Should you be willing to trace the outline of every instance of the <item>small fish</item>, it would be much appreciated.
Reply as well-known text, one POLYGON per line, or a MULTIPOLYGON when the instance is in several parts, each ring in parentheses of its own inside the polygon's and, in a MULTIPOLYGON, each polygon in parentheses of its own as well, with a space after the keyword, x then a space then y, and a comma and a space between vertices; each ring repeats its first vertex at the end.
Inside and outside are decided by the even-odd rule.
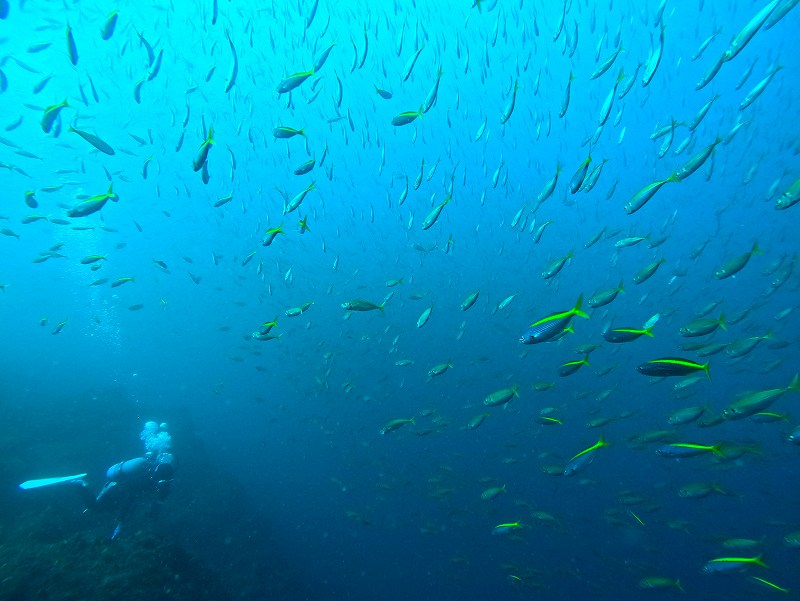
POLYGON ((273 129, 273 135, 275 139, 289 139, 295 136, 299 135, 305 137, 305 133, 303 129, 296 129, 291 127, 285 126, 278 126, 273 129))
POLYGON ((431 314, 433 306, 431 306, 424 310, 418 319, 416 323, 417 328, 422 328, 427 322, 431 314))
POLYGON ((108 15, 101 31, 101 38, 105 41, 109 40, 113 36, 117 22, 118 18, 118 11, 114 10, 108 15))
POLYGON ((647 376, 663 377, 676 376, 683 376, 702 371, 710 378, 709 363, 701 364, 686 359, 678 358, 661 358, 648 361, 639 365, 636 369, 640 373, 647 376))
POLYGON ((453 367, 452 362, 448 360, 448 362, 436 365, 430 369, 427 373, 428 376, 432 378, 443 374, 447 371, 453 367))
POLYGON ((69 107, 68 101, 66 99, 58 104, 49 106, 45 108, 41 123, 42 130, 46 133, 50 133, 61 111, 65 108, 69 107))
POLYGON ((739 256, 731 260, 716 270, 713 275, 717 280, 725 279, 736 274, 746 266, 753 254, 762 254, 756 241, 754 243, 750 251, 739 256))
POLYGON ((341 308, 347 311, 354 312, 363 312, 377 310, 384 312, 385 300, 382 304, 378 305, 359 299, 355 299, 353 300, 347 301, 341 304, 341 308))
POLYGON ((485 501, 493 500, 500 495, 506 492, 506 484, 501 487, 492 487, 487 489, 482 492, 480 498, 485 501))
POLYGON ((70 126, 67 131, 77 134, 97 149, 108 155, 114 155, 115 153, 114 149, 99 137, 92 134, 91 133, 76 129, 74 127, 70 126))
POLYGON ((642 578, 639 582, 640 589, 667 590, 674 588, 676 588, 682 592, 685 592, 679 579, 675 579, 663 577, 654 576, 642 578))
POLYGON ((741 557, 725 557, 713 559, 706 563, 702 570, 707 573, 715 573, 731 571, 740 571, 754 565, 766 568, 769 566, 763 560, 763 554, 751 558, 741 557))
POLYGON ((71 64, 75 66, 77 65, 79 58, 76 44, 72 32, 71 27, 67 23, 66 30, 67 48, 71 64))
POLYGON ((515 398, 519 398, 518 386, 516 385, 510 388, 505 388, 491 393, 484 398, 483 404, 489 406, 496 406, 505 405, 515 398))
POLYGON ((113 192, 113 182, 106 193, 88 198, 79 202, 67 211, 68 217, 84 217, 101 210, 108 200, 114 202, 118 202, 119 198, 117 194, 113 192))
POLYGON ((310 159, 298 167, 293 171, 294 175, 303 175, 309 173, 315 166, 316 162, 314 159, 310 159))
POLYGON ((315 73, 314 69, 309 71, 300 72, 287 76, 279 82, 277 89, 278 94, 283 94, 291 91, 299 86, 310 77, 312 77, 315 73))
POLYGON ((431 211, 425 218, 422 223, 421 228, 424 230, 430 229, 436 222, 441 214, 444 207, 450 202, 451 198, 450 196, 447 196, 442 203, 434 207, 431 211))
POLYGON ((474 417, 469 421, 467 425, 467 429, 474 430, 481 426, 485 419, 491 415, 487 413, 484 413, 474 417))
POLYGON ((524 527, 523 523, 517 522, 511 523, 505 523, 499 524, 493 528, 492 533, 494 535, 504 535, 524 527))
POLYGON ((719 328, 727 331, 727 326, 724 315, 721 313, 719 319, 708 318, 704 318, 692 321, 679 329, 680 335, 686 337, 695 337, 704 336, 713 333, 719 328))
POLYGON ((80 263, 84 265, 96 263, 97 261, 106 260, 106 255, 88 255, 80 260, 80 263))
POLYGON ((466 311, 474 305, 478 298, 480 292, 479 290, 470 294, 464 299, 460 305, 460 308, 462 311, 466 311))
POLYGON ((114 288, 118 287, 128 282, 133 282, 136 280, 132 277, 121 277, 111 283, 111 287, 114 288))
POLYGON ((209 127, 208 134, 206 138, 198 150, 192 164, 193 170, 196 172, 200 171, 206 163, 211 146, 215 143, 213 136, 214 134, 213 127, 209 127))
POLYGON ((588 302, 589 307, 595 309, 610 304, 617 296, 621 292, 625 292, 623 286, 623 282, 621 279, 617 288, 598 292, 591 297, 588 302))
POLYGON ((261 242, 262 246, 270 246, 278 234, 284 234, 281 224, 276 228, 271 228, 267 230, 262 238, 261 242))
POLYGON ((646 281, 652 277, 661 265, 667 260, 663 257, 659 260, 649 264, 640 270, 633 278, 633 282, 638 285, 646 281))
POLYGON ((422 108, 417 111, 408 111, 400 113, 393 117, 391 123, 394 126, 401 126, 409 124, 416 120, 417 118, 421 117, 423 113, 422 108))
POLYGON ((415 424, 414 417, 407 419, 395 419, 388 422, 384 426, 379 432, 382 436, 387 433, 398 429, 408 424, 415 424))
POLYGON ((549 341, 565 331, 575 315, 588 319, 589 317, 581 308, 583 300, 583 295, 581 294, 573 308, 569 310, 555 313, 541 319, 533 323, 521 336, 520 342, 524 344, 535 344, 549 341))
POLYGON ((388 100, 392 98, 393 96, 391 92, 380 88, 376 85, 374 85, 375 90, 378 95, 382 98, 388 100))

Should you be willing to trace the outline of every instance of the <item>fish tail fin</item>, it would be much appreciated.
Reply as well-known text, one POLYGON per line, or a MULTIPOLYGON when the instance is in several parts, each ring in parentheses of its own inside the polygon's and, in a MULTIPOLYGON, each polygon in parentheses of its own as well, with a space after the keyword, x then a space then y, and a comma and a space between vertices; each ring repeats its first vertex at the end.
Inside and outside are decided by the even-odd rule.
POLYGON ((572 311, 572 314, 582 317, 589 320, 589 315, 585 313, 582 309, 583 298, 583 294, 581 293, 577 300, 577 301, 572 311))
POLYGON ((380 313, 385 313, 384 307, 385 309, 386 300, 384 300, 379 306, 378 304, 378 309, 382 312, 380 313))
POLYGON ((519 386, 516 384, 515 383, 512 387, 512 391, 514 396, 518 398, 520 397, 518 390, 519 390, 519 386))
POLYGON ((684 589, 680 580, 681 579, 677 579, 675 582, 675 587, 683 593, 685 593, 685 589, 684 589))
POLYGON ((800 391, 800 373, 796 373, 788 386, 787 390, 796 392, 800 391))
POLYGON ((702 369, 706 374, 710 381, 711 378, 710 369, 710 362, 706 363, 707 364, 702 365, 702 369))
POLYGON ((763 557, 764 553, 761 553, 755 557, 752 562, 753 563, 760 566, 761 567, 768 568, 769 566, 764 562, 763 557))
POLYGON ((416 425, 415 418, 417 416, 413 416, 413 417, 409 419, 409 423, 413 424, 411 425, 416 425))
POLYGON ((623 285, 623 281, 621 278, 618 287, 618 293, 620 292, 624 293, 625 291, 623 285))
POLYGON ((727 331, 727 324, 725 320, 724 314, 725 313, 721 311, 720 316, 718 321, 719 327, 726 331, 727 331))
POLYGON ((755 240, 751 250, 751 255, 754 254, 763 254, 762 250, 759 248, 757 240, 756 242, 755 240))
POLYGON ((710 450, 711 452, 718 457, 723 458, 727 458, 720 444, 716 444, 712 446, 711 445, 710 450))
POLYGON ((208 135, 206 141, 206 143, 211 144, 215 144, 214 136, 214 132, 213 125, 209 127, 208 135))

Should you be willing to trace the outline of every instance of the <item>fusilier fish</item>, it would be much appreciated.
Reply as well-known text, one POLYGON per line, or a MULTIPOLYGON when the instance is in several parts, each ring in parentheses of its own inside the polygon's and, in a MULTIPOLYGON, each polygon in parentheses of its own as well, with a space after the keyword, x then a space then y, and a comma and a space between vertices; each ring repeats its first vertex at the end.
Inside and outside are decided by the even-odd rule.
POLYGON ((533 323, 521 336, 520 341, 524 344, 535 344, 549 341, 564 332, 575 315, 588 319, 589 317, 582 309, 583 296, 581 293, 575 305, 572 309, 552 314, 533 323))
POLYGON ((208 134, 206 138, 200 147, 192 163, 193 169, 196 172, 200 171, 206 163, 210 149, 215 142, 213 138, 213 127, 209 127, 208 134))
POLYGON ((621 279, 617 288, 598 292, 591 297, 588 302, 589 307, 595 309, 610 304, 617 296, 620 292, 624 292, 623 282, 621 279))
POLYGON ((753 254, 762 254, 756 241, 754 243, 750 251, 739 256, 731 260, 715 271, 713 275, 717 280, 725 279, 736 274, 746 266, 753 254))
POLYGON ((710 378, 709 363, 701 364, 682 358, 671 358, 669 357, 651 360, 641 364, 637 367, 637 371, 643 375, 659 377, 678 376, 685 376, 700 371, 704 371, 710 378))
POLYGON ((494 392, 486 396, 483 401, 484 405, 491 406, 497 406, 506 404, 515 398, 519 398, 518 387, 519 386, 515 385, 510 388, 505 388, 494 392))
POLYGON ((113 182, 106 193, 88 198, 79 202, 67 211, 68 217, 83 217, 94 213, 102 209, 108 200, 116 203, 119 199, 117 194, 113 192, 113 182))
POLYGON ((341 304, 341 308, 347 311, 363 312, 375 310, 384 311, 385 301, 382 304, 378 305, 359 299, 356 299, 348 301, 341 304))
POLYGON ((450 196, 447 196, 442 203, 434 207, 431 211, 425 218, 421 226, 422 230, 427 230, 435 224, 441 214, 444 207, 450 202, 451 198, 450 196))

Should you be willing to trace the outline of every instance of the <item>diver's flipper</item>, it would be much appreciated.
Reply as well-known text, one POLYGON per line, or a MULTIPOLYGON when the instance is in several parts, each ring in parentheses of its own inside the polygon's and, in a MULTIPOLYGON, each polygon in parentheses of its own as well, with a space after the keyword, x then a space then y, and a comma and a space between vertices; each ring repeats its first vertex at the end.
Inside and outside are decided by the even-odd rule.
POLYGON ((27 481, 20 484, 18 488, 25 490, 48 486, 58 484, 79 481, 87 475, 86 473, 76 475, 63 477, 47 478, 27 481))

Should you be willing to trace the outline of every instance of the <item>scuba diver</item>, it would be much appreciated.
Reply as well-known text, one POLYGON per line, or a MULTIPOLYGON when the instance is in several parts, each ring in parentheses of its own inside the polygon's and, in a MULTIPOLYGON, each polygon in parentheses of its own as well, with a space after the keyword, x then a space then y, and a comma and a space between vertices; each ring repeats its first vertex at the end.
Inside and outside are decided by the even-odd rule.
POLYGON ((86 473, 69 476, 26 481, 19 485, 20 489, 24 490, 65 483, 77 485, 85 506, 85 511, 116 511, 116 524, 111 539, 115 539, 121 530, 122 522, 140 502, 151 498, 150 516, 157 517, 161 506, 168 495, 176 464, 175 456, 171 453, 171 437, 167 431, 167 425, 150 421, 146 423, 140 435, 145 447, 145 455, 117 463, 109 468, 106 473, 107 481, 96 496, 85 480, 86 473))

